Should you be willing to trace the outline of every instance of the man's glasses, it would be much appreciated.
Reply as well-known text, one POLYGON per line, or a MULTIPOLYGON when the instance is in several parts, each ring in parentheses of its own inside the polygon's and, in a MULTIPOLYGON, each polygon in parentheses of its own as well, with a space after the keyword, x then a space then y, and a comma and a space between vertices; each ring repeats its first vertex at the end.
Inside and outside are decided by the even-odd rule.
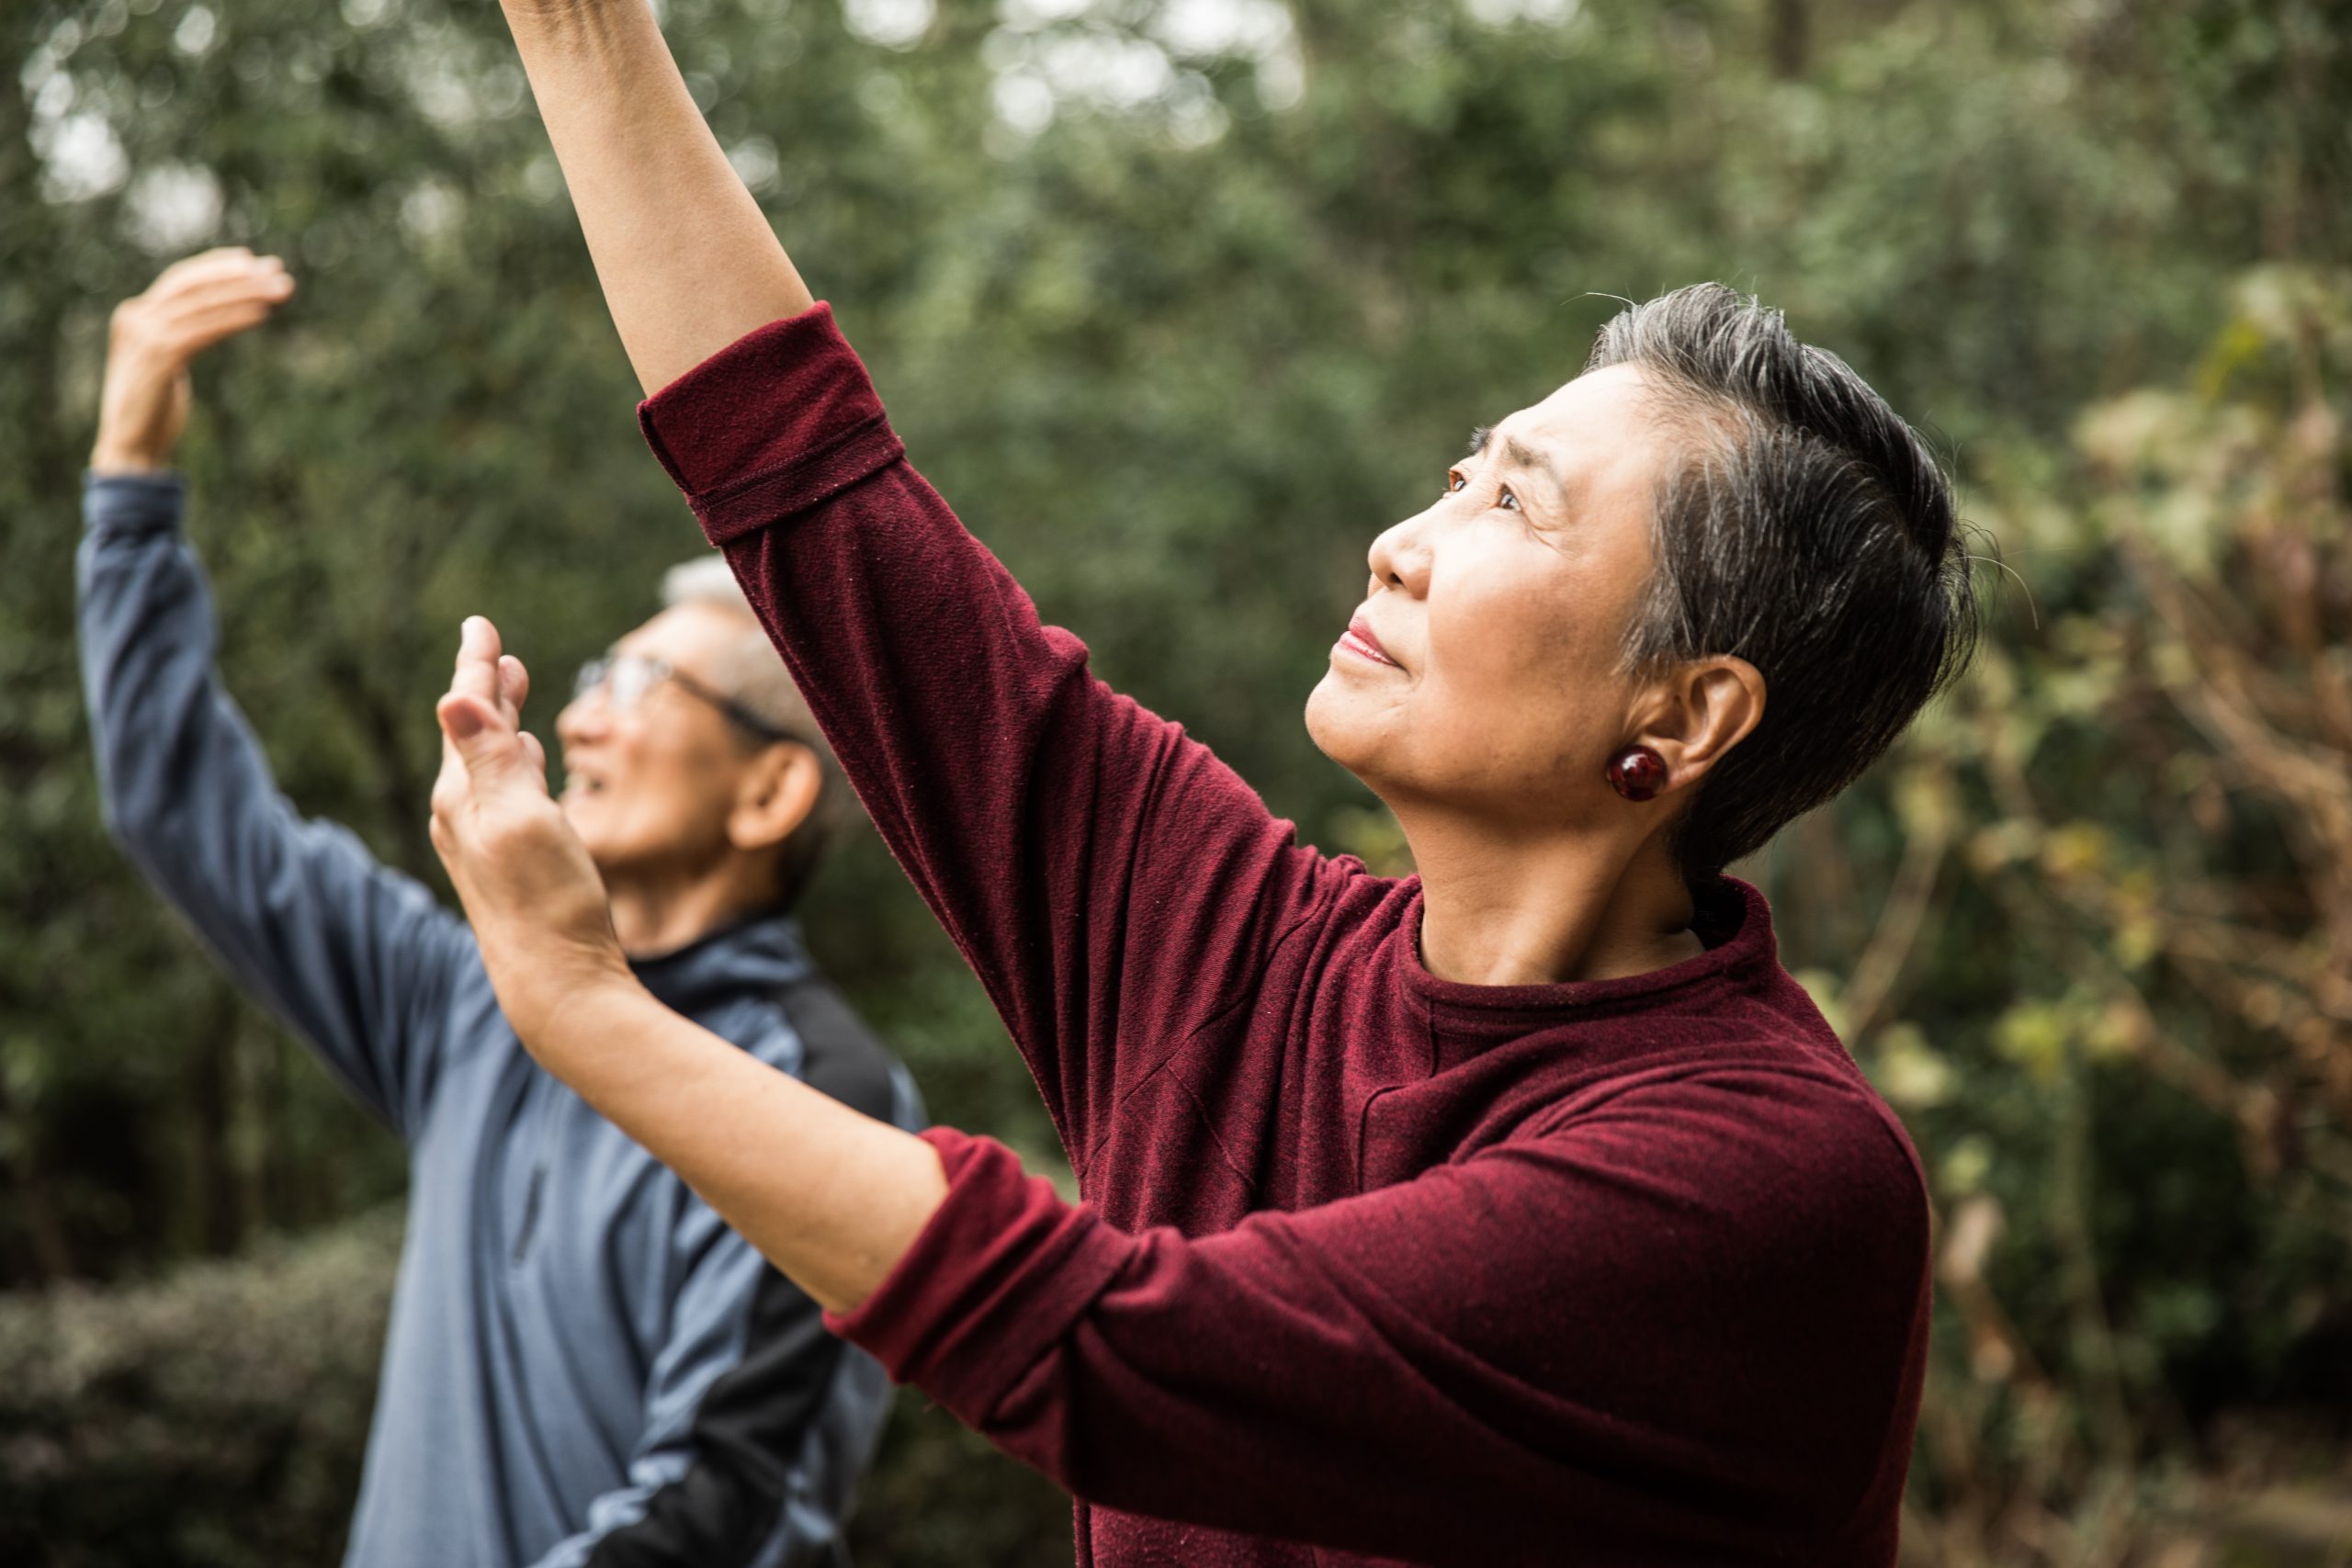
POLYGON ((605 702, 616 712, 633 711, 651 690, 666 682, 715 708, 746 732, 767 743, 790 742, 807 744, 796 734, 762 717, 745 705, 661 660, 637 655, 612 653, 586 662, 576 676, 572 694, 576 702, 601 691, 605 702))

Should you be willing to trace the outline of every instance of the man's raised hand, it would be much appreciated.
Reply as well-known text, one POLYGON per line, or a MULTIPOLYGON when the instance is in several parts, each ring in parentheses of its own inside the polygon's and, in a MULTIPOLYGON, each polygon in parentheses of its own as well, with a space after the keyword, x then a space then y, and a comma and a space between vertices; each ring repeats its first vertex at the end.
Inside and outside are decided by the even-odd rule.
POLYGON ((485 617, 466 620, 450 688, 435 707, 444 739, 442 766, 432 795, 431 837, 466 909, 501 1007, 526 1046, 536 1046, 544 1021, 565 1007, 591 998, 602 981, 635 985, 612 928, 605 889, 592 859, 547 789, 545 753, 537 739, 520 728, 519 711, 529 687, 522 661, 503 653, 498 631, 485 617))
POLYGON ((263 321, 294 292, 294 281, 279 259, 236 247, 212 250, 181 261, 165 269, 147 290, 119 306, 113 313, 97 437, 91 458, 92 470, 103 474, 148 472, 166 467, 186 423, 191 397, 188 365, 205 348, 263 321))

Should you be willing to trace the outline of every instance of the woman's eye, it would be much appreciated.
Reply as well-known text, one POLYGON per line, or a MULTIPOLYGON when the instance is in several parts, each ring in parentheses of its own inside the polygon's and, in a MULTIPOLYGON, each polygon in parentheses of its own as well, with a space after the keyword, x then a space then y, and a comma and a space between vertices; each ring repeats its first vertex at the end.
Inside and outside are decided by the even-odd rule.
POLYGON ((1448 472, 1445 483, 1445 493, 1458 492, 1466 487, 1466 479, 1458 469, 1448 472))
POLYGON ((1498 505, 1504 509, 1515 511, 1522 510, 1519 500, 1511 491, 1505 487, 1499 490, 1498 505))

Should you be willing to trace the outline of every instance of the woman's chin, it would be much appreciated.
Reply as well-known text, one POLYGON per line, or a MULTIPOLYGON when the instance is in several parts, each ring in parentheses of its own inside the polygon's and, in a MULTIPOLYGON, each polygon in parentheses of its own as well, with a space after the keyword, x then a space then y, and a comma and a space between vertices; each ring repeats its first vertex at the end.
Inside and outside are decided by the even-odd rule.
POLYGON ((1343 679, 1328 671, 1310 694, 1305 707, 1305 722, 1311 739, 1325 755, 1369 784, 1365 770, 1377 748, 1372 716, 1364 712, 1361 695, 1349 690, 1343 679))

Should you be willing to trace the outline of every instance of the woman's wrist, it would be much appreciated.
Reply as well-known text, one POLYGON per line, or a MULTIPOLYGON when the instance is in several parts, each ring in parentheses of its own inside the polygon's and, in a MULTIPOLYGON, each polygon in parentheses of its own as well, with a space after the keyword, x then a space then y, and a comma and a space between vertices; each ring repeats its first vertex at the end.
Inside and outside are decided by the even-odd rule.
POLYGON ((560 1077, 594 1069, 598 1053, 605 1049, 636 1004, 651 999, 616 945, 609 953, 513 953, 490 963, 493 986, 509 1022, 533 1055, 560 1077))

